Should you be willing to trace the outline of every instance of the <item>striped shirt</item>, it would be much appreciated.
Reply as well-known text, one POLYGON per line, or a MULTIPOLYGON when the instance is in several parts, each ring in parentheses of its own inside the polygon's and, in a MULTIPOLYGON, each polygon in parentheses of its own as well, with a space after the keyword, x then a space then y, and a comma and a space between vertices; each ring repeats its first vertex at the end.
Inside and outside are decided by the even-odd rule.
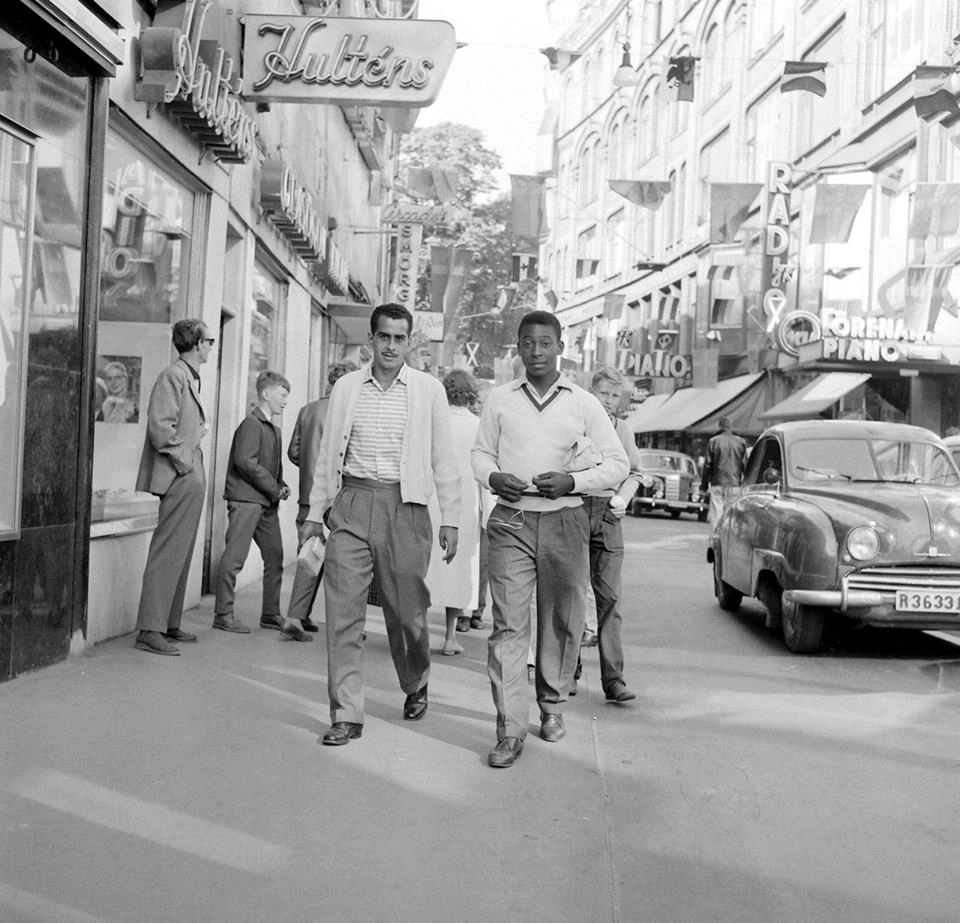
POLYGON ((385 391, 374 377, 371 365, 367 375, 361 384, 356 410, 344 460, 344 473, 355 477, 398 483, 401 479, 401 458, 404 432, 407 424, 407 366, 403 365, 391 385, 385 391))

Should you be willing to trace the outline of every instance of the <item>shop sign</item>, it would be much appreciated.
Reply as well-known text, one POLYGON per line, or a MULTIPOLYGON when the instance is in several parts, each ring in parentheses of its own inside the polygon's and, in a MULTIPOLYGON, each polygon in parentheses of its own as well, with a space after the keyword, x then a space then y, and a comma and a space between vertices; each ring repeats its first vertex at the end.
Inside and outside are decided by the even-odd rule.
POLYGON ((937 360, 941 358, 940 347, 929 344, 929 335, 906 328, 902 318, 851 316, 825 307, 822 314, 822 342, 820 352, 822 358, 842 361, 899 362, 910 360, 937 360))
POLYGON ((309 263, 322 261, 326 256, 328 234, 325 221, 317 208, 313 197, 295 178, 287 165, 280 159, 271 159, 263 162, 260 186, 260 204, 266 215, 300 258, 309 263))
POLYGON ((246 15, 244 19, 243 68, 243 93, 247 99, 265 102, 299 102, 337 105, 421 108, 435 101, 457 47, 452 24, 441 21, 269 15, 246 15))
POLYGON ((401 224, 398 229, 397 246, 397 258, 394 282, 394 295, 396 302, 407 308, 413 314, 415 310, 418 280, 419 258, 423 228, 422 224, 401 224))
POLYGON ((347 264, 345 259, 332 239, 328 236, 327 240, 326 257, 323 261, 316 264, 318 277, 328 290, 337 295, 346 295, 349 289, 349 274, 347 264))
POLYGON ((384 206, 381 212, 381 222, 387 224, 422 224, 441 226, 451 226, 464 220, 466 216, 462 209, 447 205, 427 205, 393 202, 384 206))
POLYGON ((647 353, 634 353, 629 361, 625 370, 628 374, 641 377, 681 379, 687 378, 692 372, 692 357, 688 355, 681 355, 669 353, 663 350, 655 350, 647 353))
POLYGON ((761 267, 761 306, 767 322, 765 331, 776 339, 775 334, 784 316, 788 303, 787 288, 796 271, 796 265, 790 262, 790 210, 789 205, 792 171, 789 163, 771 162, 768 167, 764 244, 761 267))
POLYGON ((438 311, 424 310, 413 311, 413 332, 422 337, 425 342, 442 342, 444 332, 444 314, 438 311))
POLYGON ((139 38, 139 72, 134 90, 135 100, 166 104, 192 134, 222 161, 242 163, 257 157, 257 125, 243 107, 234 60, 217 40, 203 39, 203 26, 212 0, 184 0, 181 27, 155 26, 144 29, 139 38))

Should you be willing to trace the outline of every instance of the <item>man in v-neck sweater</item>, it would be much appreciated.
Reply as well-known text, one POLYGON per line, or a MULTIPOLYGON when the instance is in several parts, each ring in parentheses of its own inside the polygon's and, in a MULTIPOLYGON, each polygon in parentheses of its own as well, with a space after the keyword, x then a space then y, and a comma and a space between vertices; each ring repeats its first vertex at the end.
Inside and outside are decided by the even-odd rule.
POLYGON ((494 628, 488 642, 488 669, 497 715, 497 744, 487 758, 493 768, 509 767, 521 753, 528 723, 526 664, 533 590, 537 592, 537 644, 536 693, 541 715, 541 738, 552 743, 565 736, 562 711, 575 670, 585 621, 585 587, 589 577, 589 523, 582 499, 583 492, 617 487, 629 474, 628 458, 608 416, 597 399, 558 372, 557 361, 563 350, 559 320, 549 312, 533 311, 519 321, 518 350, 527 374, 522 378, 494 389, 486 402, 471 459, 477 479, 497 496, 498 502, 488 521, 488 569, 494 628))

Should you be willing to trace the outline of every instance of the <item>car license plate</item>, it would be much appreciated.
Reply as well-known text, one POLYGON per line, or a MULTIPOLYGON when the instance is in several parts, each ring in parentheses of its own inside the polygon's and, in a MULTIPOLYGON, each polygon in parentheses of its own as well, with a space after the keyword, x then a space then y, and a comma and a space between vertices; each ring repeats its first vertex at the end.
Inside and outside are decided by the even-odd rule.
POLYGON ((895 600, 895 607, 897 611, 917 612, 940 612, 960 614, 960 593, 907 590, 897 589, 895 600))

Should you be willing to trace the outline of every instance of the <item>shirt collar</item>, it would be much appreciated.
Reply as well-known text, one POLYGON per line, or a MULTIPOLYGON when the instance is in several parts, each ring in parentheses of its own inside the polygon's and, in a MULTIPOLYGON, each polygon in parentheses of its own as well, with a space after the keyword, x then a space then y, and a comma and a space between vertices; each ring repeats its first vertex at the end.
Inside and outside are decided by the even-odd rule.
MULTIPOLYGON (((572 381, 565 375, 561 372, 558 378, 551 387, 547 393, 556 389, 558 390, 562 388, 567 390, 572 391, 574 386, 572 381)), ((511 386, 514 391, 518 390, 526 386, 533 387, 525 375, 513 381, 511 386)))
MULTIPOLYGON (((401 367, 395 380, 406 386, 408 383, 408 378, 409 366, 404 362, 401 367)), ((373 373, 372 362, 365 367, 365 372, 363 382, 374 382, 379 387, 381 386, 374 377, 373 373)), ((392 382, 390 387, 394 386, 392 382)))
POLYGON ((188 369, 192 376, 193 380, 199 383, 200 377, 198 370, 189 362, 181 356, 179 359, 188 369))

